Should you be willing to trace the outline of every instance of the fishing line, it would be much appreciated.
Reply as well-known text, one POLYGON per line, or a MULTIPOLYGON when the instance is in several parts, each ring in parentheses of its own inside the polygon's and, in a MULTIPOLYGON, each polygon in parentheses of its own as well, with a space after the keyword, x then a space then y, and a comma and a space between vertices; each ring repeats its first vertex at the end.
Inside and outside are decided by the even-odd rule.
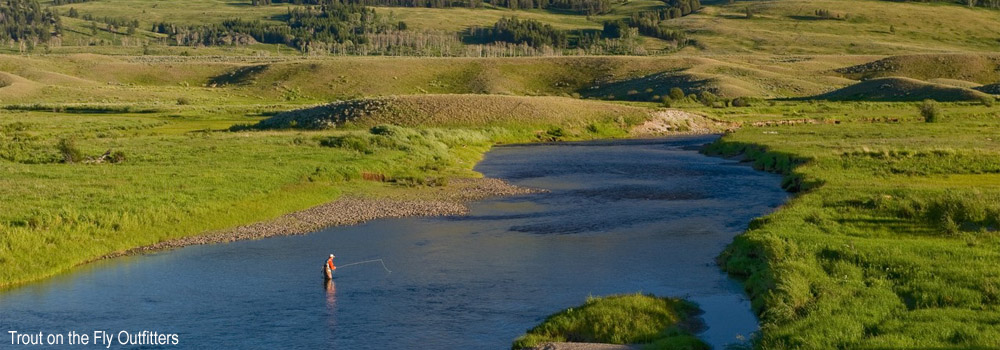
POLYGON ((383 268, 389 273, 393 272, 389 270, 382 259, 372 259, 374 260, 370 260, 352 263, 339 266, 338 268, 341 268, 354 265, 369 263, 376 262, 380 262, 383 268))

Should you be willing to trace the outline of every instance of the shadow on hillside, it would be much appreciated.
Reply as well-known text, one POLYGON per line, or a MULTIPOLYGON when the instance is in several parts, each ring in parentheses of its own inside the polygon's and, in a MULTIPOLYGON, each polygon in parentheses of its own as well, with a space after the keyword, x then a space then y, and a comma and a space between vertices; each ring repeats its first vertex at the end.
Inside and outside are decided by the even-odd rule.
POLYGON ((842 21, 842 18, 830 17, 813 16, 809 15, 808 16, 800 15, 790 15, 786 17, 794 20, 805 21, 820 21, 824 20, 837 21, 842 21))
POLYGON ((252 82, 255 77, 266 70, 270 65, 254 65, 250 66, 240 67, 229 71, 229 72, 213 77, 209 79, 209 84, 213 86, 238 85, 243 85, 252 82))
POLYGON ((635 78, 612 82, 598 83, 593 86, 578 91, 583 97, 619 100, 650 101, 655 97, 668 95, 670 89, 675 87, 680 88, 687 93, 694 91, 707 90, 710 81, 706 79, 697 79, 688 74, 683 73, 683 69, 675 69, 656 73, 635 78))

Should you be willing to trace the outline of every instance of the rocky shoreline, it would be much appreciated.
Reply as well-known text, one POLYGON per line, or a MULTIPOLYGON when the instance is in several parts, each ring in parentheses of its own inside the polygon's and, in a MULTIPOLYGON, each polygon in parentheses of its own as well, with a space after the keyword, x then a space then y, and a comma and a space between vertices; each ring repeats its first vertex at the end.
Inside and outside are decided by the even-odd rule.
POLYGON ((454 179, 448 186, 422 196, 418 199, 406 198, 369 198, 349 196, 324 204, 304 210, 287 214, 271 220, 203 234, 175 239, 105 255, 102 259, 138 254, 193 245, 213 244, 280 236, 308 234, 328 227, 354 225, 381 218, 396 218, 412 216, 429 216, 464 215, 469 212, 464 203, 488 198, 536 193, 544 191, 515 186, 499 179, 487 178, 477 179, 454 179))

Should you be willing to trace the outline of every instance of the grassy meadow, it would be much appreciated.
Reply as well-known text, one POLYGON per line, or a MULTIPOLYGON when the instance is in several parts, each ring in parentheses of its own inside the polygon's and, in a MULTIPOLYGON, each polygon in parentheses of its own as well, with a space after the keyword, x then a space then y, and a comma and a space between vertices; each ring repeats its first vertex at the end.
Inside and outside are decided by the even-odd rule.
MULTIPOLYGON (((1000 191, 997 174, 1000 170, 1000 116, 995 108, 963 104, 945 105, 945 120, 929 124, 918 118, 869 120, 864 105, 838 107, 856 118, 837 118, 842 122, 743 128, 707 148, 710 154, 741 155, 761 169, 785 174, 785 187, 800 194, 777 212, 751 222, 750 229, 720 256, 720 263, 729 272, 743 278, 763 327, 756 346, 766 349, 817 349, 840 348, 861 349, 992 348, 1000 346, 1000 330, 993 321, 1000 315, 1000 300, 996 290, 1000 216, 1000 191)), ((891 109, 917 116, 916 104, 898 104, 891 109)))
MULTIPOLYGON (((783 186, 797 195, 777 212, 755 220, 717 259, 724 270, 742 279, 763 327, 749 345, 761 349, 1000 349, 1000 106, 994 106, 1000 80, 1000 10, 937 2, 850 0, 705 1, 706 6, 693 14, 660 22, 661 28, 682 32, 690 43, 674 53, 667 41, 643 35, 639 40, 651 56, 564 56, 504 58, 338 56, 301 51, 288 45, 178 46, 152 30, 153 23, 216 24, 233 18, 279 24, 294 5, 249 6, 249 1, 193 0, 97 0, 59 6, 64 32, 60 40, 27 48, 10 41, 0 44, 0 289, 44 278, 112 253, 171 239, 267 220, 344 196, 420 195, 452 178, 481 176, 470 169, 494 144, 634 137, 636 127, 668 107, 689 112, 731 130, 704 152, 744 160, 763 170, 785 174, 783 186), (82 15, 140 20, 134 34, 125 35, 67 15, 70 8, 82 15), (938 100, 940 111, 931 123, 919 111, 923 99, 938 100), (365 172, 383 175, 385 182, 363 181, 365 172), (92 161, 110 150, 108 161, 92 161)), ((515 342, 515 348, 562 340, 650 343, 652 348, 704 346, 678 325, 694 307, 678 300, 637 295, 591 299, 583 306, 556 314, 515 342), (633 318, 635 310, 650 317, 618 329, 617 320, 633 318)), ((605 21, 625 19, 638 11, 662 9, 661 0, 614 1, 606 13, 591 15, 554 10, 511 10, 487 4, 482 8, 375 7, 389 21, 405 21, 411 32, 456 39, 472 27, 488 27, 504 16, 533 19, 564 31, 601 31, 605 21)))
MULTIPOLYGON (((249 59, 236 62, 203 57, 119 57, 72 55, 44 57, 5 56, 0 60, 5 86, 0 89, 0 183, 0 284, 9 286, 55 274, 115 251, 272 218, 348 195, 378 195, 418 192, 447 183, 446 178, 478 176, 470 168, 495 143, 626 137, 657 108, 670 87, 682 87, 691 94, 670 104, 739 129, 709 149, 713 154, 742 155, 763 169, 786 173, 785 187, 801 194, 778 212, 758 220, 719 259, 726 270, 743 278, 764 326, 755 344, 760 348, 922 348, 927 344, 943 348, 997 347, 995 280, 998 187, 997 109, 983 101, 945 102, 938 123, 925 123, 914 101, 841 101, 808 99, 823 92, 854 85, 851 74, 880 74, 865 65, 886 58, 854 55, 847 63, 834 56, 806 56, 792 61, 759 56, 591 57, 494 59, 332 58, 249 59), (306 130, 299 127, 245 128, 264 120, 323 118, 344 111, 328 102, 359 97, 347 106, 386 105, 331 129, 306 130), (705 106, 689 95, 727 86, 768 91, 779 99, 751 93, 727 96, 755 96, 748 107, 705 106), (123 153, 120 163, 87 164, 85 160, 108 151, 123 153), (365 172, 384 174, 388 182, 363 181, 365 172), (677 74, 712 78, 679 80, 677 74), (67 151, 81 158, 67 164, 67 151)), ((897 69, 912 79, 935 80, 929 60, 895 55, 894 60, 920 63, 897 69)), ((942 79, 988 81, 991 65, 984 63, 971 70, 937 75, 942 79)))
MULTIPOLYGON (((998 30, 994 24, 1000 19, 1000 12, 983 8, 970 8, 940 3, 905 3, 877 0, 782 0, 765 2, 753 1, 728 3, 705 1, 706 7, 692 15, 666 21, 664 26, 686 32, 695 44, 682 49, 685 54, 738 54, 757 53, 787 55, 893 55, 912 53, 995 52, 998 30), (828 11, 830 17, 817 16, 817 10, 828 11)), ((90 21, 66 17, 66 33, 60 45, 50 45, 49 51, 55 53, 97 53, 119 55, 205 55, 296 56, 302 54, 287 46, 267 44, 220 47, 181 47, 164 45, 161 40, 166 35, 150 32, 153 23, 166 22, 188 25, 216 23, 235 18, 274 23, 290 9, 301 5, 277 4, 255 7, 245 3, 216 0, 179 0, 167 2, 154 2, 138 0, 100 0, 52 7, 64 14, 72 7, 82 15, 138 19, 141 25, 130 39, 101 29, 96 35, 91 34, 90 21)), ((638 11, 663 8, 662 2, 650 0, 632 0, 614 3, 607 13, 591 16, 556 10, 513 10, 487 5, 479 9, 457 8, 377 7, 376 11, 391 21, 404 21, 415 31, 456 35, 472 27, 488 27, 504 16, 534 19, 562 30, 600 30, 604 21, 622 19, 638 11)), ((643 46, 649 50, 659 50, 668 46, 665 41, 642 35, 643 46)), ((15 45, 3 48, 9 52, 19 52, 15 45)))

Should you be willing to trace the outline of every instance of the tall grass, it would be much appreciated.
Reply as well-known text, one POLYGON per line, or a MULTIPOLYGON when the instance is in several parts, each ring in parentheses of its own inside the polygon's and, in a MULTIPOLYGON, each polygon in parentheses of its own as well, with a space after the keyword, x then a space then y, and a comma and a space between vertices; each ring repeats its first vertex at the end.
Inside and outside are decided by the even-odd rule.
MULTIPOLYGON (((307 134, 295 132, 255 133, 202 132, 181 134, 163 133, 157 129, 188 121, 174 121, 153 129, 128 129, 105 136, 101 123, 143 126, 140 120, 93 116, 67 124, 59 116, 23 114, 0 115, 0 125, 22 123, 28 127, 10 127, 37 138, 23 154, 43 154, 38 162, 19 152, 0 160, 0 266, 0 285, 7 285, 47 276, 109 253, 170 239, 262 220, 330 201, 342 193, 382 185, 359 181, 364 172, 431 178, 477 176, 471 168, 492 143, 487 133, 477 131, 397 130, 403 147, 387 148, 367 155, 350 149, 320 146, 320 140, 350 133, 337 131, 307 134), (61 160, 97 156, 110 149, 123 152, 129 158, 119 163, 88 164, 61 160)), ((0 150, 10 150, 20 136, 0 134, 0 150)))
POLYGON ((774 164, 771 169, 816 185, 794 188, 799 194, 779 211, 757 220, 718 259, 727 271, 742 278, 762 323, 762 334, 755 344, 760 349, 898 348, 1000 348, 1000 328, 992 321, 1000 316, 1000 297, 997 286, 1000 281, 1000 235, 996 234, 1000 199, 1000 146, 983 140, 991 139, 998 124, 996 117, 976 115, 974 107, 948 106, 955 114, 942 123, 922 123, 920 119, 872 126, 866 123, 802 124, 763 129, 749 128, 728 135, 709 149, 724 154, 740 154, 757 163, 774 164), (809 160, 779 166, 784 157, 809 160))

